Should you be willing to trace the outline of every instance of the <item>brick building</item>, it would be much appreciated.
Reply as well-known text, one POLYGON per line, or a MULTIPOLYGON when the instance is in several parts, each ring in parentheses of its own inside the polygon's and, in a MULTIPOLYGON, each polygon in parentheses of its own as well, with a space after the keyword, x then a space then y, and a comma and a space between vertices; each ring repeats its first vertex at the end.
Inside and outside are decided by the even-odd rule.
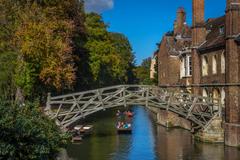
POLYGON ((185 20, 186 14, 184 9, 180 8, 177 13, 177 19, 174 24, 174 31, 170 33, 165 34, 159 46, 158 58, 159 64, 159 85, 162 86, 179 87, 193 94, 207 96, 215 98, 220 98, 224 108, 226 114, 225 119, 225 142, 227 145, 234 146, 240 145, 240 0, 226 0, 226 14, 217 18, 211 18, 205 21, 204 16, 204 0, 192 0, 192 6, 193 12, 191 29, 186 25, 185 20))
POLYGON ((174 23, 174 30, 165 34, 159 46, 158 58, 159 66, 158 74, 159 76, 159 85, 168 86, 179 86, 179 85, 183 87, 191 84, 192 67, 191 62, 192 64, 191 55, 191 41, 192 43, 191 35, 191 31, 190 27, 186 24, 186 13, 183 8, 179 8, 177 12, 177 18, 175 22, 174 23))

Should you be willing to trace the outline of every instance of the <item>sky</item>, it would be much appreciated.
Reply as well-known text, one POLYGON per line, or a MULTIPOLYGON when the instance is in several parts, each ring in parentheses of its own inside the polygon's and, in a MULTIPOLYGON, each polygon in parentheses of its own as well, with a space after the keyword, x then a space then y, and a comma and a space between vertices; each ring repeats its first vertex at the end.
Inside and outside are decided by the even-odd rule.
MULTIPOLYGON (((103 17, 104 21, 110 26, 108 30, 112 32, 119 32, 124 34, 129 40, 132 46, 136 59, 136 64, 138 65, 146 58, 152 56, 153 52, 157 49, 157 45, 155 45, 161 41, 163 35, 167 32, 173 29, 173 23, 176 18, 176 12, 179 7, 184 7, 187 13, 187 24, 191 25, 192 9, 192 0, 85 0, 85 7, 88 12, 92 11, 100 13, 103 17)), ((226 0, 205 0, 205 19, 217 17, 224 15, 225 10, 226 0)))

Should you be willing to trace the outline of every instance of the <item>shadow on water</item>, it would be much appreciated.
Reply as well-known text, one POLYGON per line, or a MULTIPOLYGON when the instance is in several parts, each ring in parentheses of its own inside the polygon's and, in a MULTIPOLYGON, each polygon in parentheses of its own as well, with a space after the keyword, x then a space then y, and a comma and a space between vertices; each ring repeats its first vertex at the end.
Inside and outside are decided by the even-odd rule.
POLYGON ((194 141, 190 132, 180 129, 168 129, 154 124, 148 113, 143 107, 133 107, 135 115, 133 121, 133 131, 131 135, 119 135, 116 133, 115 126, 116 121, 115 117, 116 109, 114 109, 96 114, 92 117, 87 119, 86 123, 90 123, 94 125, 94 133, 91 137, 84 139, 82 143, 78 144, 69 144, 68 149, 62 152, 62 159, 87 160, 240 160, 240 151, 235 148, 225 147, 221 144, 205 144, 194 141))

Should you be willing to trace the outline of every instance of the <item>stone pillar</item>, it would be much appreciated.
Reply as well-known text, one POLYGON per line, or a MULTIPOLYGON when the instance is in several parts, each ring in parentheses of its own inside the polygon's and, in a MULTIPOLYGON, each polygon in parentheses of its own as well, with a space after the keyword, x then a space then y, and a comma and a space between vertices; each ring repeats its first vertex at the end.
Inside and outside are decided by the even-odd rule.
POLYGON ((197 87, 193 87, 193 94, 197 94, 198 96, 200 93, 200 89, 196 86, 200 84, 201 68, 200 57, 197 50, 199 45, 200 45, 205 41, 206 31, 204 24, 205 23, 204 16, 204 0, 193 0, 192 6, 193 14, 192 18, 193 22, 192 33, 192 65, 193 70, 192 77, 192 83, 197 87))
POLYGON ((179 115, 170 111, 164 110, 158 110, 157 115, 157 123, 160 125, 164 126, 168 128, 172 128, 179 127, 190 131, 192 126, 191 124, 192 124, 189 120, 179 116, 179 115))
POLYGON ((218 117, 214 119, 205 130, 201 130, 194 134, 194 138, 198 140, 203 142, 214 143, 223 143, 224 141, 224 131, 222 127, 222 118, 220 117, 218 117))
MULTIPOLYGON (((226 24, 225 29, 226 27, 226 82, 228 83, 232 83, 232 84, 240 82, 240 50, 238 45, 235 40, 236 36, 240 33, 240 0, 227 0, 226 17, 226 24)), ((240 87, 236 85, 234 86, 230 86, 226 88, 226 115, 225 120, 226 118, 225 129, 225 144, 229 146, 240 146, 240 87)))

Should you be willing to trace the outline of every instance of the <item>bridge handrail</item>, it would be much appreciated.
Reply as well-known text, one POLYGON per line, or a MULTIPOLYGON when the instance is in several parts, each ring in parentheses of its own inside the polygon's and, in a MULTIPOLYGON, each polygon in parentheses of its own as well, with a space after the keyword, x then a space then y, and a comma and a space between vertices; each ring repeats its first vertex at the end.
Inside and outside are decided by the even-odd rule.
POLYGON ((187 93, 173 91, 169 91, 168 89, 155 86, 145 85, 117 85, 108 87, 79 92, 63 95, 51 97, 49 93, 47 104, 46 111, 50 117, 55 118, 58 124, 66 126, 85 116, 100 110, 109 108, 120 105, 124 106, 133 104, 157 107, 161 109, 169 110, 182 115, 191 120, 201 127, 208 124, 209 120, 209 116, 213 118, 221 115, 221 103, 220 99, 216 99, 194 95, 187 93), (65 110, 62 111, 64 105, 68 105, 64 108, 69 108, 69 111, 65 110), (53 111, 51 106, 55 106, 59 109, 53 111), (205 107, 206 113, 203 112, 205 107), (177 113, 181 111, 181 113, 177 113))

